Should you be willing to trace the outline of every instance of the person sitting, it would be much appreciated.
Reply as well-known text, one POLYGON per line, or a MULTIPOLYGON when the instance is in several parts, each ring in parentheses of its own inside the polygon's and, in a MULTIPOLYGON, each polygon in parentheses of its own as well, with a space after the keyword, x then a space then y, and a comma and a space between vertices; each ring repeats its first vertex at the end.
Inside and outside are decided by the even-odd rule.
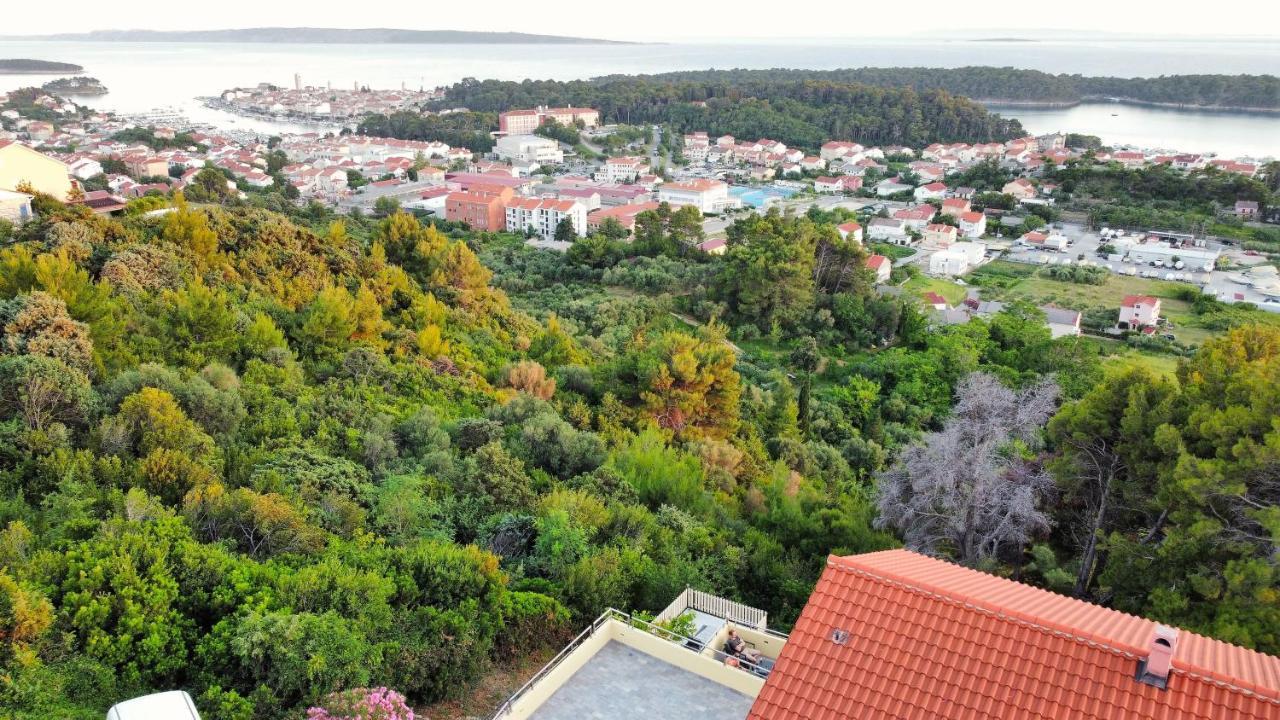
POLYGON ((747 646, 746 642, 731 628, 728 633, 728 637, 725 643, 724 652, 728 655, 742 659, 753 664, 759 664, 763 654, 759 651, 753 648, 747 646))

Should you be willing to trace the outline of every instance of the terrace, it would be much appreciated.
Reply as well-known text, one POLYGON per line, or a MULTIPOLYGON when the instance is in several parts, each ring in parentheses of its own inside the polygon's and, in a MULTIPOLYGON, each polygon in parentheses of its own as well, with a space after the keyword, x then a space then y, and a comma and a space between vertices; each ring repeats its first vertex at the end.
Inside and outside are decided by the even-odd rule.
POLYGON ((497 710, 493 720, 575 720, 579 718, 608 718, 612 720, 647 720, 657 717, 679 720, 741 720, 746 717, 787 637, 767 629, 765 612, 689 588, 651 622, 609 608, 497 710), (722 652, 730 628, 763 656, 757 663, 722 652), (692 619, 692 630, 683 635, 659 624, 683 617, 692 619))

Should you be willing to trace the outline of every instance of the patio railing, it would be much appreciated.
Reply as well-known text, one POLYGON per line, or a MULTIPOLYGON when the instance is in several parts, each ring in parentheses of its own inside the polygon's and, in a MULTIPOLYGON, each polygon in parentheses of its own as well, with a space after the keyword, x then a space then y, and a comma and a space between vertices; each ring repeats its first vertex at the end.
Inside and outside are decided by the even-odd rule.
MULTIPOLYGON (((579 647, 592 637, 611 619, 644 631, 684 648, 697 655, 711 658, 723 663, 731 656, 719 650, 712 649, 711 655, 707 655, 699 641, 616 609, 608 608, 503 703, 492 716, 492 720, 501 720, 509 715, 517 702, 557 667, 579 647)), ((744 658, 733 656, 739 668, 763 678, 767 676, 770 668, 752 662, 744 658)), ((785 638, 783 634, 772 633, 785 638)))
POLYGON ((655 621, 661 622, 673 619, 689 609, 695 610, 727 620, 743 626, 767 632, 767 612, 718 596, 687 587, 670 605, 655 617, 655 621))

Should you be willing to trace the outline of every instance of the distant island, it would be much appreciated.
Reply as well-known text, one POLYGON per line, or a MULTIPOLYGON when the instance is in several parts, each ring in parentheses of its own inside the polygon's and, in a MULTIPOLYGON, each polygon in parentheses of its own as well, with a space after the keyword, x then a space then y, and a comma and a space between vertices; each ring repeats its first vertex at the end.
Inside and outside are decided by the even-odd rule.
POLYGON ((75 76, 56 79, 42 85, 42 90, 52 93, 87 96, 96 95, 104 95, 108 93, 108 89, 96 78, 85 76, 75 76))
POLYGON ((31 59, 0 59, 0 73, 15 74, 40 74, 73 73, 83 72, 84 68, 77 64, 31 59))
POLYGON ((2 40, 66 40, 108 42, 180 42, 370 44, 634 44, 609 40, 512 32, 480 32, 441 30, 415 30, 384 28, 347 29, 302 27, 263 27, 255 28, 197 31, 104 30, 83 33, 66 33, 32 36, 0 36, 2 40))

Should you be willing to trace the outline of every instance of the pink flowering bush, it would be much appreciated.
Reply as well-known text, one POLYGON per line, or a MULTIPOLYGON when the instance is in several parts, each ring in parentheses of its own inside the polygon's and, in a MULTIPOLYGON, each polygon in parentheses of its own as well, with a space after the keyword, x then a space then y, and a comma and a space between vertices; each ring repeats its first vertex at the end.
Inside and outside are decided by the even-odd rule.
POLYGON ((403 695, 385 687, 377 688, 359 688, 330 694, 324 699, 322 707, 310 707, 307 712, 307 720, 414 720, 414 712, 407 704, 403 695))

